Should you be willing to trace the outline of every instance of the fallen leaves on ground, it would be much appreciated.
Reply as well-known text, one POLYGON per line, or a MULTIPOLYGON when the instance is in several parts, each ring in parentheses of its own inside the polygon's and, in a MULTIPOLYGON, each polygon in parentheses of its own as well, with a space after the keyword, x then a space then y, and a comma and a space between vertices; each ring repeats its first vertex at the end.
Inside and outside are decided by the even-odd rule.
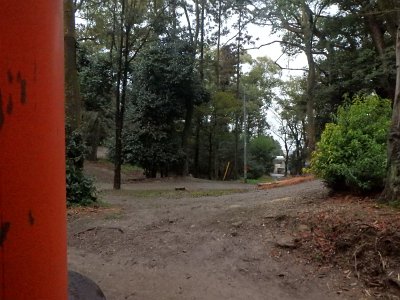
POLYGON ((367 198, 347 196, 335 196, 322 203, 317 208, 310 211, 300 212, 297 217, 292 219, 293 235, 299 240, 301 245, 297 250, 306 259, 319 262, 324 265, 329 264, 336 265, 345 270, 350 270, 353 276, 362 281, 366 287, 376 290, 375 296, 385 294, 385 297, 394 297, 399 300, 400 292, 400 212, 392 208, 378 205, 376 201, 367 198))
POLYGON ((315 177, 311 175, 306 175, 308 176, 301 176, 293 177, 286 179, 279 180, 274 182, 262 183, 258 184, 258 189, 261 189, 264 190, 279 187, 287 186, 297 184, 308 181, 314 180, 316 178, 315 177))

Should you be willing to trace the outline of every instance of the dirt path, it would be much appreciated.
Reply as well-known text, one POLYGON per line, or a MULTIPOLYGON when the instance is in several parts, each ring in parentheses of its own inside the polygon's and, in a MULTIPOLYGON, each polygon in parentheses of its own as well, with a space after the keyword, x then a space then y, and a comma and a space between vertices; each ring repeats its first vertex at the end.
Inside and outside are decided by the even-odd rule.
POLYGON ((285 228, 285 218, 304 212, 318 204, 327 192, 319 181, 312 181, 289 187, 260 191, 249 185, 216 183, 191 179, 183 181, 164 181, 126 184, 122 192, 105 191, 102 195, 103 199, 111 204, 110 208, 97 210, 69 211, 69 268, 89 276, 99 284, 109 300, 132 299, 301 299, 359 299, 363 297, 356 283, 350 288, 342 289, 343 274, 310 264, 291 254, 294 245, 285 228), (174 187, 185 187, 186 191, 175 191, 174 187), (282 244, 278 248, 277 241, 282 244))

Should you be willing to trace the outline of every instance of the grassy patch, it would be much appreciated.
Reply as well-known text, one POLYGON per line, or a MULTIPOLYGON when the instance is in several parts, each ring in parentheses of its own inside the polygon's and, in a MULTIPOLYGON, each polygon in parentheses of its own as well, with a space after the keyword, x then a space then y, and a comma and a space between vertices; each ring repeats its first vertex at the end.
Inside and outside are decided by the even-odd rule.
POLYGON ((135 198, 165 198, 169 199, 180 198, 196 198, 213 196, 214 197, 232 194, 239 193, 244 193, 249 190, 243 189, 217 189, 215 190, 194 190, 190 191, 186 190, 181 191, 173 190, 122 190, 116 191, 110 190, 106 193, 112 193, 115 195, 127 196, 135 198))
POLYGON ((275 181, 276 180, 272 177, 268 176, 263 176, 257 179, 247 179, 247 183, 249 184, 253 184, 266 183, 275 181))
POLYGON ((121 166, 121 171, 125 173, 138 172, 143 172, 143 169, 137 166, 129 164, 125 164, 121 166))

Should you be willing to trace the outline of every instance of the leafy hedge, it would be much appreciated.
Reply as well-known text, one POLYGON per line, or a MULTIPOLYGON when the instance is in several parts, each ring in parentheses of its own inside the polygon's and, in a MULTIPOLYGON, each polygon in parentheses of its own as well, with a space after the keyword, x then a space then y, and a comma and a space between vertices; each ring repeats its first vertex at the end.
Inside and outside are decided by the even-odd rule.
POLYGON ((75 131, 70 134, 67 130, 66 149, 66 187, 67 205, 87 205, 97 201, 95 185, 92 179, 83 173, 83 165, 85 152, 86 150, 81 133, 75 131))
POLYGON ((391 113, 391 105, 389 100, 382 99, 375 95, 359 96, 355 97, 350 105, 346 105, 339 107, 336 118, 335 123, 328 123, 317 146, 317 150, 313 154, 311 165, 311 169, 316 175, 324 180, 329 187, 336 189, 345 189, 357 192, 366 192, 381 189, 383 186, 386 173, 387 155, 386 145, 391 113))

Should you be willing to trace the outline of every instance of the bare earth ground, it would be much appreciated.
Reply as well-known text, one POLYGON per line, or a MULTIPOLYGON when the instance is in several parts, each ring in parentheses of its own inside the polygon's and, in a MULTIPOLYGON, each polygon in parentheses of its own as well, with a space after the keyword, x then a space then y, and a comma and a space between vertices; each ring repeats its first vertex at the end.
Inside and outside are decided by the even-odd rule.
POLYGON ((377 206, 372 200, 349 197, 330 197, 320 181, 315 180, 294 185, 266 190, 257 190, 255 186, 238 183, 214 182, 190 178, 135 181, 132 174, 126 174, 122 192, 110 191, 112 174, 103 164, 91 164, 86 166, 87 171, 97 177, 102 199, 110 205, 101 208, 70 209, 68 213, 69 235, 69 268, 88 276, 98 283, 109 300, 132 299, 353 299, 399 299, 398 275, 400 271, 397 259, 400 253, 400 241, 387 228, 398 228, 398 212, 377 206))

